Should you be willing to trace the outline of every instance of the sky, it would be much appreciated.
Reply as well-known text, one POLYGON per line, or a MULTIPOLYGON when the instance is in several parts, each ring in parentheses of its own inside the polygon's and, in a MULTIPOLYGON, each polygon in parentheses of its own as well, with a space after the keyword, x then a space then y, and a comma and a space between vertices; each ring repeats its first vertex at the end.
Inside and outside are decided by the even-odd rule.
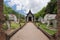
POLYGON ((4 0, 4 3, 8 6, 9 6, 14 10, 24 15, 26 15, 27 14, 29 10, 31 10, 33 14, 34 14, 41 10, 42 8, 47 6, 48 2, 50 2, 50 0, 4 0))

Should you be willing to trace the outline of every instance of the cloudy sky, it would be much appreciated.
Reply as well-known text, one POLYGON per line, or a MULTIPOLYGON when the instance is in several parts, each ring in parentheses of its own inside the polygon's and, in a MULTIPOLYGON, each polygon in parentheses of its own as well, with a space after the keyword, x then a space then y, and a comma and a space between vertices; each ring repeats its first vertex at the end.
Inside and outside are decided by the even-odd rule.
POLYGON ((18 12, 25 15, 28 13, 29 9, 31 10, 33 14, 37 12, 47 5, 50 0, 4 0, 4 3, 8 6, 13 7, 11 8, 18 12))

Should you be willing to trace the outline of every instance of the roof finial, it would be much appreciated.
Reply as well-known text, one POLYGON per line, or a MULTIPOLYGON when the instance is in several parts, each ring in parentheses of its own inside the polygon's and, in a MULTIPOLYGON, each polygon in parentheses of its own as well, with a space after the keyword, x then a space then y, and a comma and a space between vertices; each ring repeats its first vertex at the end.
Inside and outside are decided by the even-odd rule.
POLYGON ((29 13, 31 13, 31 10, 29 10, 29 13))
POLYGON ((29 10, 28 14, 32 14, 31 10, 29 10))

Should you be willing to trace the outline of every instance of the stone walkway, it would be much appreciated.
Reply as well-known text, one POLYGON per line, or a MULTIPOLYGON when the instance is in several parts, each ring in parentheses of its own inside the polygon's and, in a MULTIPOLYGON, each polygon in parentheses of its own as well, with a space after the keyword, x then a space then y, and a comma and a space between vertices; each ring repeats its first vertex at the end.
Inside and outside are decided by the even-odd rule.
POLYGON ((9 39, 11 40, 49 40, 49 38, 38 29, 37 28, 33 23, 30 22, 28 23, 20 30, 13 36, 9 39))

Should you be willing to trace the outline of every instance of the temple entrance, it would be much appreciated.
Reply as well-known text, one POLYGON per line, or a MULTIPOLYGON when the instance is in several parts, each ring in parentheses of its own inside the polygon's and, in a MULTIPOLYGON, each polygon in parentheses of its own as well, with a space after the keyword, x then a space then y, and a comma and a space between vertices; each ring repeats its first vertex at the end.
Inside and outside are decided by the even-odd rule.
POLYGON ((29 16, 28 21, 32 21, 32 18, 30 17, 29 16))
POLYGON ((29 22, 29 21, 34 22, 34 16, 31 11, 30 9, 26 17, 26 21, 29 22))

